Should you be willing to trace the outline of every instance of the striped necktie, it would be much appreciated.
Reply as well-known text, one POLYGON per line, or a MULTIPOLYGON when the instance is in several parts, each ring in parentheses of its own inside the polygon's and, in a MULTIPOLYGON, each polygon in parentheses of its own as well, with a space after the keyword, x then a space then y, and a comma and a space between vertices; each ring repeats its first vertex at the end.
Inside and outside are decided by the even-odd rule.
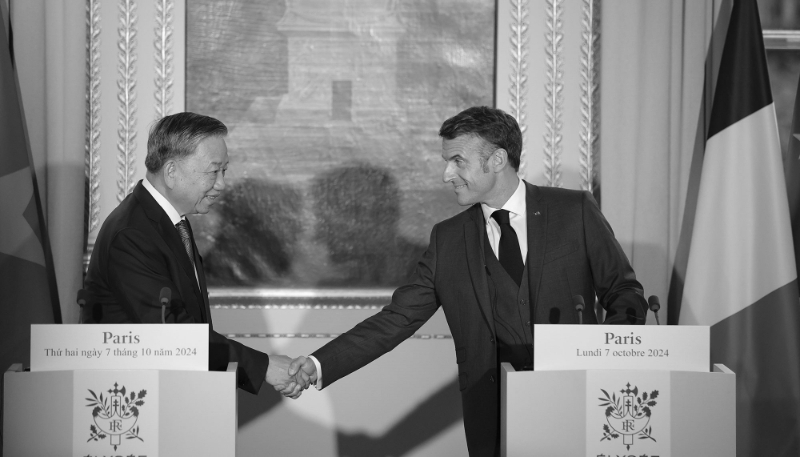
POLYGON ((177 224, 175 226, 180 235, 185 248, 187 254, 192 264, 194 265, 194 260, 192 244, 191 237, 189 230, 188 223, 186 220, 182 220, 177 224))

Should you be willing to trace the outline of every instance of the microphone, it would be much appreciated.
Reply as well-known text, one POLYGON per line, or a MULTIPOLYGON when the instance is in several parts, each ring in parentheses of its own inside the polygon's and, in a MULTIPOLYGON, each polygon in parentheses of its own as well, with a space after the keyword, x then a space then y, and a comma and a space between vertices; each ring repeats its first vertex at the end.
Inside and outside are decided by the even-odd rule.
POLYGON ((578 312, 578 321, 579 325, 583 323, 583 312, 585 307, 584 298, 580 295, 573 295, 573 301, 575 308, 578 312))
POLYGON ((649 305, 649 309, 654 313, 656 319, 657 325, 660 325, 659 316, 658 317, 658 312, 660 309, 660 305, 659 298, 655 295, 651 295, 648 300, 649 305))
POLYGON ((161 304, 162 312, 162 323, 166 323, 165 318, 166 306, 170 303, 171 299, 171 289, 168 287, 163 287, 160 292, 159 299, 161 304))
POLYGON ((86 309, 87 301, 87 292, 83 289, 79 289, 77 293, 77 303, 79 306, 79 323, 85 323, 89 322, 86 312, 90 311, 86 309))
POLYGON ((77 304, 82 308, 86 306, 87 302, 86 303, 87 294, 85 290, 83 289, 79 289, 77 293, 77 304))

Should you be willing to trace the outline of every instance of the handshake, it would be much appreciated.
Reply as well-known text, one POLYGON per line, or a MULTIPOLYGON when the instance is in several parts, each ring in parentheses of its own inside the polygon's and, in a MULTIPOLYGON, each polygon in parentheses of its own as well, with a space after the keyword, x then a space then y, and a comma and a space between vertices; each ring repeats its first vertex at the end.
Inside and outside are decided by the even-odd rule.
POLYGON ((284 355, 269 355, 269 363, 266 375, 266 381, 284 396, 295 399, 300 397, 301 393, 311 385, 317 383, 319 377, 314 362, 309 358, 301 356, 293 360, 289 357, 284 355))

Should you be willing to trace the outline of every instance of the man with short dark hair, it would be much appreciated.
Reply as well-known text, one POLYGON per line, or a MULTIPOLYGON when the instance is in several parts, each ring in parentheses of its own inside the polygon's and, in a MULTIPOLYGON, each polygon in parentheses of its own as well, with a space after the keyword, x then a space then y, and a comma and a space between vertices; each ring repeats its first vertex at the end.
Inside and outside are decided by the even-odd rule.
POLYGON ((168 287, 173 295, 165 317, 166 323, 208 323, 210 331, 209 370, 225 370, 230 361, 238 362, 238 387, 257 395, 264 379, 286 396, 299 397, 300 389, 285 373, 291 360, 285 356, 270 356, 231 340, 213 331, 207 289, 200 256, 186 215, 207 213, 225 189, 225 173, 228 166, 228 157, 225 139, 228 130, 223 123, 211 117, 185 112, 164 117, 155 123, 149 132, 146 176, 107 218, 99 231, 86 275, 85 288, 90 298, 86 308, 82 310, 81 321, 89 323, 162 323, 162 311, 158 296, 163 287, 168 287))
MULTIPOLYGON (((499 363, 509 362, 518 370, 532 369, 533 324, 578 324, 578 316, 572 297, 580 294, 587 303, 594 303, 595 295, 606 311, 605 324, 644 324, 647 310, 642 287, 590 192, 534 186, 518 178, 522 138, 516 119, 500 110, 486 107, 472 107, 445 121, 439 133, 442 138, 443 180, 452 185, 459 204, 470 207, 463 212, 434 226, 429 246, 418 263, 414 282, 396 290, 389 305, 313 353, 308 359, 299 358, 289 367, 300 383, 315 382, 321 389, 378 358, 412 335, 442 306, 454 341, 468 450, 472 457, 499 455, 500 417, 499 363)), ((597 324, 597 317, 592 311, 584 314, 585 324, 597 324)))

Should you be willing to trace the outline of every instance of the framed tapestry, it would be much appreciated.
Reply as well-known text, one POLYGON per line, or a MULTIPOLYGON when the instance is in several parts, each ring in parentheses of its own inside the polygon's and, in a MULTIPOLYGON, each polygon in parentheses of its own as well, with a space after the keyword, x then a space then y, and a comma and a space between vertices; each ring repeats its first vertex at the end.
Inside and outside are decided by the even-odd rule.
POLYGON ((495 56, 495 1, 477 0, 198 0, 187 4, 186 49, 186 110, 215 116, 228 126, 229 166, 224 197, 207 216, 195 220, 195 237, 203 256, 210 287, 247 287, 293 289, 330 288, 383 288, 401 285, 410 277, 427 243, 432 225, 463 210, 456 203, 451 185, 442 182, 441 141, 437 132, 443 120, 472 105, 493 105, 495 56))

